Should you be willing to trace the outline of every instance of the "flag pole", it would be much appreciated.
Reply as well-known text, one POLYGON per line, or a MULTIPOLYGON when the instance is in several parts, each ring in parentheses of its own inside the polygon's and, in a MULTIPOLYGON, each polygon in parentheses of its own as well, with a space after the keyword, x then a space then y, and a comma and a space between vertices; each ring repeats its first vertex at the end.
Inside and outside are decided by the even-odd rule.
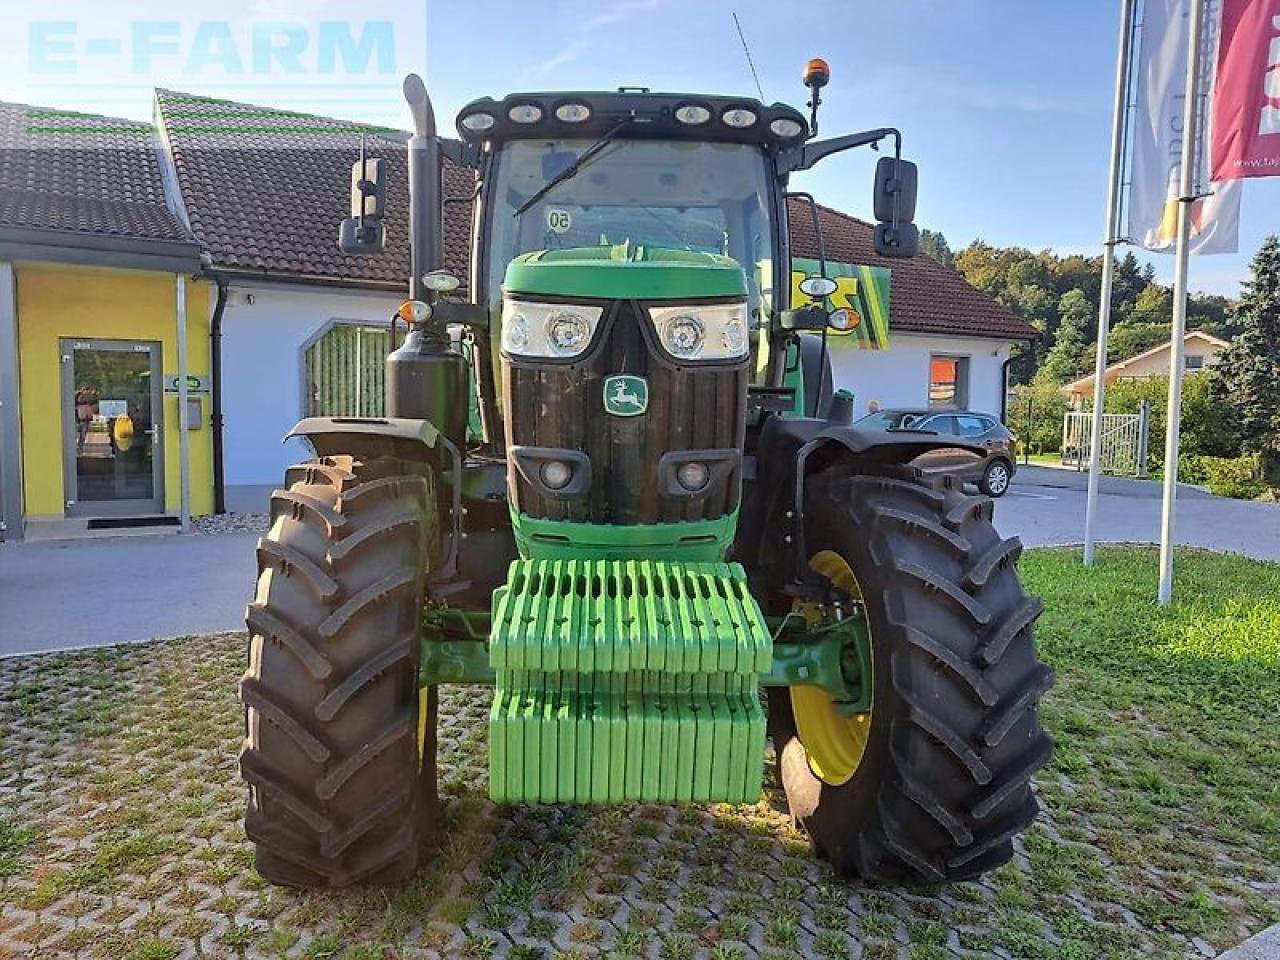
POLYGON ((1198 144, 1200 111, 1198 107, 1201 64, 1201 42, 1204 14, 1204 0, 1192 0, 1186 79, 1179 195, 1178 199, 1173 306, 1161 524, 1160 569, 1158 599, 1161 606, 1170 603, 1172 597, 1173 573, 1174 528, 1180 433, 1181 396, 1184 365, 1190 230, 1196 188, 1195 171, 1198 144))
POLYGON ((1092 413, 1083 561, 1086 566, 1092 565, 1094 558, 1094 529, 1096 518, 1102 439, 1103 412, 1109 329, 1111 316, 1115 253, 1118 237, 1119 199, 1123 170, 1124 136, 1126 121, 1134 0, 1122 0, 1120 38, 1117 61, 1105 232, 1103 248, 1103 267, 1099 307, 1093 409, 1092 413))

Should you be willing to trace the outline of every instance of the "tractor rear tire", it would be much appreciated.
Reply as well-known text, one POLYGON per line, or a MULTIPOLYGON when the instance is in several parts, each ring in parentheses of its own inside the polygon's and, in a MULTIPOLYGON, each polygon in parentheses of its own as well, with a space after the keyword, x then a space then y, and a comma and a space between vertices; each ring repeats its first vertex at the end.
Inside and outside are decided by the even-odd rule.
POLYGON ((426 569, 436 542, 435 504, 430 472, 425 466, 387 458, 367 461, 336 455, 306 462, 287 471, 287 489, 273 493, 270 530, 257 547, 259 570, 256 595, 245 614, 251 637, 248 668, 240 687, 246 715, 246 738, 239 765, 250 790, 244 829, 256 846, 256 870, 271 882, 302 888, 335 888, 357 883, 392 883, 415 872, 436 805, 434 686, 420 699, 417 682, 426 569), (425 727, 421 754, 418 731, 425 727))
POLYGON ((992 500, 965 496, 951 480, 932 486, 910 468, 891 468, 882 475, 859 474, 846 462, 828 467, 810 478, 805 491, 806 553, 833 552, 845 561, 862 596, 872 641, 873 702, 861 760, 838 786, 817 776, 801 738, 789 689, 769 690, 770 729, 778 759, 778 772, 793 816, 840 875, 873 881, 941 883, 973 878, 1011 859, 1013 837, 1033 821, 1039 809, 1029 781, 1051 755, 1052 743, 1038 721, 1037 703, 1053 681, 1053 671, 1037 659, 1031 628, 1043 605, 1023 592, 1014 567, 1022 549, 1017 538, 1003 540, 992 526, 992 500))

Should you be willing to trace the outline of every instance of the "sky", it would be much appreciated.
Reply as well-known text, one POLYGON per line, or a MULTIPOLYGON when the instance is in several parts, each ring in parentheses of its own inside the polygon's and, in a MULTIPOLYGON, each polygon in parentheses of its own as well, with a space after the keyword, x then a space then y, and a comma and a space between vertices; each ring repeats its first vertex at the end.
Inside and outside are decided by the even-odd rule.
MULTIPOLYGON (((403 127, 409 124, 399 91, 403 72, 423 69, 443 131, 450 132, 457 109, 473 98, 525 90, 599 90, 634 84, 658 90, 755 95, 756 87, 731 16, 737 12, 767 101, 804 105, 800 73, 808 57, 824 56, 833 71, 820 114, 822 136, 893 125, 904 133, 904 155, 920 164, 919 224, 942 232, 956 251, 976 238, 995 244, 1095 255, 1103 238, 1119 0, 891 0, 808 0, 802 3, 722 0, 363 0, 358 4, 328 0, 45 0, 40 4, 3 0, 9 27, 0 38, 0 99, 149 120, 154 86, 403 127), (297 41, 298 56, 265 54, 253 44, 255 24, 297 41)), ((1280 177, 1245 183, 1239 254, 1193 257, 1191 287, 1234 296, 1266 232, 1280 230, 1280 177)), ((791 182, 826 203, 867 218, 874 154, 866 150, 835 156, 791 182)), ((1173 258, 1137 252, 1168 281, 1173 258)))

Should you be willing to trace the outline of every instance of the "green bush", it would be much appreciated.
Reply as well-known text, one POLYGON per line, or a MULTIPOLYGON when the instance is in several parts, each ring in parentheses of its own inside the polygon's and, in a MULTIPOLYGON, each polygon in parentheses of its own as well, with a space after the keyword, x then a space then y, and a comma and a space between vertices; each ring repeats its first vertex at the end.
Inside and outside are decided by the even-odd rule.
POLYGON ((1259 477, 1259 465, 1257 456, 1221 457, 1188 455, 1180 458, 1179 479, 1184 482, 1202 485, 1219 496, 1250 500, 1259 497, 1267 487, 1259 477))
MULTIPOLYGON (((1180 450, 1184 471, 1187 457, 1237 458, 1242 454, 1240 437, 1230 411, 1210 396, 1208 375, 1194 374, 1184 378, 1182 396, 1180 450)), ((1168 377, 1121 380, 1107 387, 1105 409, 1109 413, 1138 413, 1143 399, 1150 403, 1148 455, 1148 469, 1153 475, 1161 472, 1163 466, 1168 386, 1168 377)))
POLYGON ((1066 397, 1056 385, 1041 381, 1015 387, 1007 413, 1008 420, 1007 425, 1032 454, 1054 453, 1060 451, 1062 438, 1063 418, 1069 407, 1066 397))

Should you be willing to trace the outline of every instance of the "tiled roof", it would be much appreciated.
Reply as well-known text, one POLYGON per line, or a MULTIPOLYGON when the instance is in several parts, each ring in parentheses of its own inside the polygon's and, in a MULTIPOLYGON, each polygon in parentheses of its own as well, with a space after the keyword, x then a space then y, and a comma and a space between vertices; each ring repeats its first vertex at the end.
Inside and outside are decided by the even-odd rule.
MULTIPOLYGON (((907 259, 889 259, 877 256, 874 250, 872 225, 860 219, 818 204, 818 210, 826 257, 833 261, 885 267, 892 271, 890 301, 891 330, 1029 340, 1039 336, 1036 329, 972 286, 958 273, 923 254, 907 259)), ((791 200, 790 205, 790 235, 793 255, 817 258, 811 211, 805 201, 791 200)))
MULTIPOLYGON (((170 146, 192 231, 220 267, 278 275, 394 285, 403 284, 408 273, 408 208, 405 133, 158 89, 159 116, 170 146), (368 154, 388 160, 387 247, 382 255, 350 257, 340 253, 336 244, 337 224, 348 214, 350 169, 358 154, 361 133, 366 136, 368 154)), ((827 255, 830 260, 884 266, 892 269, 891 322, 895 330, 1026 339, 1036 336, 1036 330, 971 286, 958 274, 923 255, 907 260, 887 260, 874 255, 871 224, 832 209, 819 206, 827 255)), ((465 282, 469 273, 470 202, 444 204, 445 265, 465 282)), ((792 205, 792 251, 799 256, 817 256, 809 212, 805 205, 792 205)), ((475 186, 471 172, 445 162, 444 187, 445 197, 469 197, 475 186)))
POLYGON ((166 206, 151 124, 10 103, 0 103, 0 227, 32 228, 146 240, 189 241, 189 235, 166 206))
MULTIPOLYGON (((406 133, 349 122, 207 98, 162 89, 157 91, 158 116, 169 146, 192 231, 219 267, 284 276, 326 278, 359 283, 402 285, 409 270, 406 133), (362 134, 368 156, 384 158, 388 163, 387 244, 383 254, 347 257, 337 247, 337 226, 350 210, 350 168, 358 158, 362 134)), ((451 215, 445 238, 445 257, 449 264, 465 263, 470 228, 468 203, 465 223, 451 215)), ((446 164, 445 185, 447 195, 471 196, 475 180, 469 172, 446 164)), ((458 208, 448 204, 445 209, 455 214, 458 208)))

